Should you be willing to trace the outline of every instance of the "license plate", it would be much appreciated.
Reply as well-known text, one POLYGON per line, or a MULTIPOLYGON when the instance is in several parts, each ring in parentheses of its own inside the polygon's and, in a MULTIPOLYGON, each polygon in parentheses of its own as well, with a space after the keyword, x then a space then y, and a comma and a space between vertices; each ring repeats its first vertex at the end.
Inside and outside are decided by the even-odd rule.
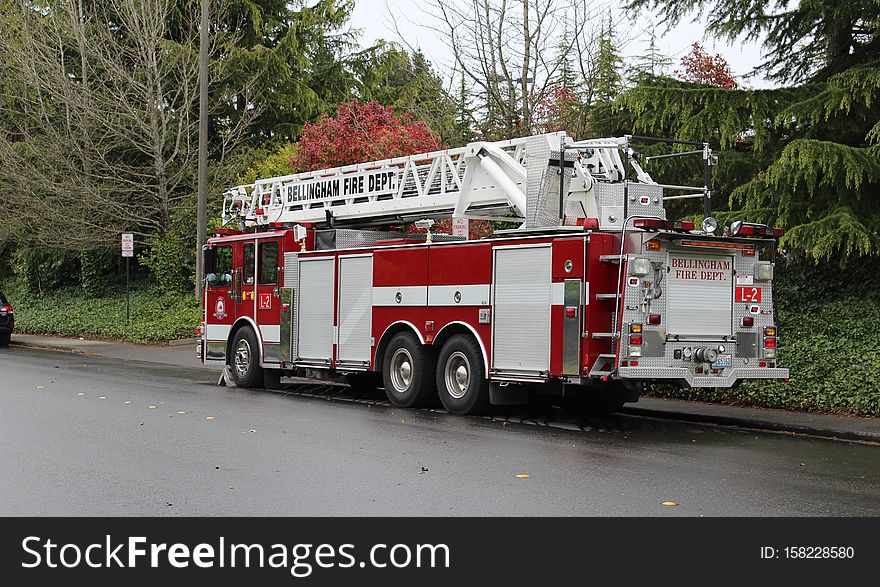
POLYGON ((732 355, 719 355, 715 362, 713 363, 713 367, 719 368, 730 367, 732 366, 732 355))
POLYGON ((8 315, 7 311, 0 311, 0 317, 6 317, 8 315))

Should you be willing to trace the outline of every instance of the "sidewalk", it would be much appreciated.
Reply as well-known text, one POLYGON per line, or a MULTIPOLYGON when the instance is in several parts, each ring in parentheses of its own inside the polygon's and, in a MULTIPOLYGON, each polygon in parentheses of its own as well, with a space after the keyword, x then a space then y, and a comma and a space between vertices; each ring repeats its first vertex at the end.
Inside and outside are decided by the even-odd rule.
MULTIPOLYGON (((853 417, 761 408, 732 406, 691 401, 644 397, 638 403, 627 406, 620 412, 639 416, 688 421, 801 434, 837 439, 880 442, 880 418, 853 417)), ((149 362, 193 368, 220 370, 220 364, 202 365, 196 357, 195 339, 178 341, 165 346, 138 345, 129 343, 98 341, 15 334, 12 339, 12 344, 18 346, 87 354, 119 359, 149 362)))
POLYGON ((222 366, 215 364, 202 365, 196 356, 196 338, 172 342, 167 345, 142 345, 126 343, 20 334, 12 334, 12 344, 16 346, 54 350, 128 360, 141 361, 193 368, 204 368, 220 371, 222 366))

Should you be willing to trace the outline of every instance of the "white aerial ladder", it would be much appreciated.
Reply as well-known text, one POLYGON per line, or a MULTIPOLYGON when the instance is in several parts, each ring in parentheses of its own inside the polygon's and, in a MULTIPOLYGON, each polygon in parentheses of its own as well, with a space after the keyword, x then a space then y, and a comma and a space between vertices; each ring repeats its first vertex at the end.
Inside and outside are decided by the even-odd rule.
MULTIPOLYGON (((316 223, 359 225, 404 223, 424 218, 448 216, 487 220, 520 221, 523 227, 545 227, 574 222, 575 218, 594 217, 609 228, 620 228, 620 220, 612 208, 625 212, 625 188, 598 193, 593 187, 602 184, 622 186, 630 182, 653 188, 650 215, 662 211, 662 187, 643 170, 629 144, 631 137, 598 139, 576 142, 562 131, 496 142, 475 142, 463 147, 258 180, 254 183, 229 189, 224 193, 223 224, 237 222, 247 229, 277 224, 316 223), (633 171, 628 179, 624 156, 633 171)), ((704 197, 704 190, 692 197, 704 197)))

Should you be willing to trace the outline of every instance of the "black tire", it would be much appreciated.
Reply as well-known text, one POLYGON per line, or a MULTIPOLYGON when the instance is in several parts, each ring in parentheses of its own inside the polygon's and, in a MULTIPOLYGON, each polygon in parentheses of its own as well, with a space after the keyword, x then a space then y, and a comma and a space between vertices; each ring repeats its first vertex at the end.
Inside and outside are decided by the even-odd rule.
POLYGON ((0 334, 0 346, 4 347, 9 346, 11 339, 11 333, 2 333, 4 334, 0 334))
POLYGON ((435 371, 436 360, 432 351, 420 343, 412 333, 403 332, 393 336, 384 353, 383 364, 383 376, 385 392, 388 399, 394 406, 409 408, 422 408, 430 405, 435 395, 432 377, 435 371))
POLYGON ((487 412, 489 405, 489 385, 485 375, 485 365, 479 348, 471 336, 464 335, 455 335, 444 344, 439 355, 436 373, 436 384, 440 401, 449 412, 462 415, 481 414, 487 412))
POLYGON ((245 388, 264 388, 264 370, 259 366, 260 358, 260 348, 254 331, 249 327, 243 327, 236 332, 231 349, 230 355, 227 359, 227 363, 230 367, 231 374, 237 386, 245 388))

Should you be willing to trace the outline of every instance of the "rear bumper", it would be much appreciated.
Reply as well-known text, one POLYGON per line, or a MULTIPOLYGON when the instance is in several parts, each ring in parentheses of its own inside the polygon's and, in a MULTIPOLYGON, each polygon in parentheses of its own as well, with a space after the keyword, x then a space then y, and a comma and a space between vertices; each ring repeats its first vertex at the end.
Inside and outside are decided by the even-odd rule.
POLYGON ((755 379, 784 379, 789 377, 789 370, 784 368, 726 368, 717 375, 697 375, 689 368, 663 367, 642 368, 638 367, 622 367, 618 369, 618 374, 621 379, 648 380, 670 380, 684 382, 691 387, 715 387, 728 388, 733 386, 737 381, 755 379))

